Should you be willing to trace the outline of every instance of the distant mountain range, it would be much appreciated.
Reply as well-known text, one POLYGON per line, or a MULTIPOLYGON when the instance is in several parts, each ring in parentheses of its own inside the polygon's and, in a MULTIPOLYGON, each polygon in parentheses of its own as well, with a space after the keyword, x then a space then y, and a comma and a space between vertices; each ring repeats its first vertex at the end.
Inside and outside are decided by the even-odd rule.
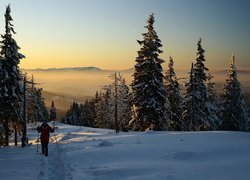
MULTIPOLYGON (((56 68, 44 68, 26 69, 21 69, 24 71, 32 71, 41 72, 45 72, 62 71, 60 72, 67 71, 78 71, 95 72, 128 72, 128 73, 133 72, 134 68, 130 68, 121 70, 105 70, 97 67, 91 66, 87 67, 74 67, 56 68)), ((227 70, 218 70, 211 73, 218 74, 226 74, 227 72, 227 70)), ((236 70, 241 74, 249 74, 250 72, 250 70, 236 70)), ((187 71, 188 73, 188 70, 180 70, 183 71, 187 71)), ((178 69, 175 70, 178 72, 178 69)))
MULTIPOLYGON (((250 70, 237 70, 238 73, 243 74, 249 74, 250 72, 250 70)), ((228 73, 227 72, 227 70, 221 70, 213 72, 216 74, 216 73, 221 74, 223 73, 224 74, 228 73)))
POLYGON ((28 71, 105 71, 101 69, 96 67, 67 67, 65 68, 44 68, 28 69, 23 69, 21 70, 28 71))
POLYGON ((91 66, 89 67, 74 67, 58 68, 43 68, 27 69, 21 69, 24 71, 32 71, 41 72, 45 72, 62 71, 60 72, 67 71, 85 71, 92 72, 90 71, 97 72, 130 72, 134 69, 132 68, 121 70, 105 70, 97 67, 93 67, 91 66))

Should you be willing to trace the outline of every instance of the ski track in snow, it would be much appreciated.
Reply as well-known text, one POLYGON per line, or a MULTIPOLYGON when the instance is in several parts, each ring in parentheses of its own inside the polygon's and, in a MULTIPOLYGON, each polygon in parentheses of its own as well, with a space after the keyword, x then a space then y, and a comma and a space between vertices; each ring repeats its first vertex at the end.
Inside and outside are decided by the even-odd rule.
MULTIPOLYGON (((39 152, 38 159, 40 162, 40 171, 38 175, 37 180, 72 180, 73 178, 72 174, 71 173, 73 170, 73 168, 71 168, 70 164, 67 163, 67 159, 66 154, 59 148, 62 148, 62 145, 54 143, 49 143, 49 152, 48 157, 46 157, 40 153, 39 152)), ((41 149, 38 150, 41 151, 41 149)))
POLYGON ((54 134, 51 134, 48 153, 48 157, 45 157, 45 156, 41 154, 41 144, 39 144, 39 152, 37 156, 36 157, 37 159, 40 163, 40 171, 38 175, 37 176, 37 180, 72 180, 73 178, 72 173, 74 170, 68 162, 67 160, 68 158, 64 151, 68 151, 67 146, 67 140, 72 138, 74 132, 75 133, 79 132, 84 128, 82 127, 79 128, 70 132, 63 136, 61 140, 58 140, 58 135, 54 134), (65 141, 64 144, 62 144, 62 141, 65 141))

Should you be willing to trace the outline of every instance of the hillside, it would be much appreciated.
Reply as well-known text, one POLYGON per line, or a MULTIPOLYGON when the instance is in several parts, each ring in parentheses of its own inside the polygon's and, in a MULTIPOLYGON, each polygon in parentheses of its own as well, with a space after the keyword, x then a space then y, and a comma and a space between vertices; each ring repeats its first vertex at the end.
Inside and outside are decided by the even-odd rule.
MULTIPOLYGON (((38 85, 43 88, 44 91, 43 94, 45 98, 46 107, 50 107, 52 99, 54 100, 57 108, 59 112, 59 120, 69 108, 70 104, 74 101, 80 102, 84 102, 87 98, 95 96, 96 91, 100 91, 104 86, 110 84, 112 80, 108 77, 113 73, 118 72, 125 78, 128 85, 132 84, 131 83, 132 79, 133 68, 122 70, 104 70, 97 67, 75 67, 71 68, 60 68, 38 69, 23 69, 23 72, 27 72, 29 76, 34 75, 35 82, 42 84, 38 85)), ((222 89, 224 85, 226 76, 226 72, 221 70, 212 72, 218 93, 222 93, 222 89)), ((244 93, 250 94, 250 82, 248 77, 250 76, 250 71, 246 70, 240 70, 238 76, 243 88, 244 93)), ((176 73, 178 78, 181 78, 180 82, 183 94, 184 92, 184 82, 187 81, 188 70, 178 70, 177 68, 176 73)))
POLYGON ((56 180, 81 180, 85 179, 92 180, 128 179, 171 180, 209 180, 213 179, 228 180, 233 180, 237 179, 244 180, 250 179, 249 166, 250 168, 250 134, 245 132, 183 132, 139 132, 119 133, 117 136, 114 131, 110 130, 71 126, 57 123, 58 128, 52 137, 49 146, 49 156, 45 157, 40 154, 41 145, 37 145, 35 140, 38 134, 31 126, 28 130, 28 136, 32 145, 24 148, 16 147, 0 148, 0 167, 1 179, 8 180, 32 180, 36 179, 43 180, 51 179, 56 180))
POLYGON ((57 119, 60 120, 63 118, 73 101, 80 103, 83 102, 88 98, 91 98, 87 96, 83 97, 77 97, 72 95, 66 94, 57 93, 57 94, 52 92, 44 91, 43 92, 43 96, 45 100, 45 104, 49 111, 51 104, 52 100, 54 101, 57 111, 57 119))

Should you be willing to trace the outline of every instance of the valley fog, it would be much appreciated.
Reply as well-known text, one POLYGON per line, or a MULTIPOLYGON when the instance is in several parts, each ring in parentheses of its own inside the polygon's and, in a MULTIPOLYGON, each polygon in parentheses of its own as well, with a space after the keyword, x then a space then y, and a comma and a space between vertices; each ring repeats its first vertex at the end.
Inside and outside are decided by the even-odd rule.
MULTIPOLYGON (((88 71, 82 70, 83 71, 73 70, 22 70, 27 73, 29 77, 34 76, 34 81, 39 84, 36 86, 43 88, 43 96, 45 99, 45 103, 47 107, 50 107, 52 99, 55 103, 57 108, 59 118, 63 117, 66 112, 69 108, 73 101, 81 103, 85 101, 86 99, 94 97, 96 91, 100 91, 104 86, 113 83, 109 76, 115 73, 115 71, 97 70, 92 70, 88 71)), ((227 76, 225 71, 220 70, 211 72, 214 77, 212 81, 217 83, 215 84, 218 93, 222 93, 222 89, 225 82, 227 76)), ((249 79, 250 71, 244 71, 239 71, 238 76, 243 88, 242 88, 244 93, 250 93, 250 83, 249 79)), ((175 71, 180 84, 182 94, 185 93, 184 85, 187 80, 188 82, 189 74, 188 75, 189 70, 180 70, 176 69, 175 71)), ((121 76, 126 79, 126 83, 130 86, 132 80, 133 68, 128 70, 120 71, 121 76)))
MULTIPOLYGON (((96 91, 100 91, 103 86, 108 85, 112 83, 112 81, 109 76, 116 71, 44 71, 30 70, 26 70, 26 71, 30 77, 33 74, 36 83, 40 83, 38 86, 43 88, 44 91, 46 91, 57 94, 69 95, 72 96, 77 97, 94 96, 96 91)), ((225 71, 214 71, 216 72, 211 72, 214 77, 212 81, 217 83, 218 88, 217 89, 218 91, 222 90, 220 88, 225 82, 227 76, 225 71)), ((250 74, 248 71, 238 72, 238 78, 244 88, 250 86, 249 76, 250 74)), ((179 81, 182 86, 188 79, 189 75, 187 70, 176 70, 176 76, 181 79, 179 81)), ((120 74, 125 78, 128 85, 131 85, 133 70, 129 70, 127 71, 121 71, 120 74)))

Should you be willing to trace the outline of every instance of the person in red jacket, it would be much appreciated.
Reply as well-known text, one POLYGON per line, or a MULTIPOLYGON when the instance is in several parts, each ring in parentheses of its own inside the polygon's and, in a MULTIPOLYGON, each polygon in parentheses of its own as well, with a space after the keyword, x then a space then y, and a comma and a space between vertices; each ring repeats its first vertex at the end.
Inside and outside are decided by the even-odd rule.
POLYGON ((48 146, 50 133, 53 133, 54 131, 54 129, 50 127, 47 123, 48 122, 43 122, 42 125, 37 127, 37 131, 40 132, 41 132, 40 138, 41 140, 42 150, 42 154, 45 154, 43 155, 48 156, 48 146))

